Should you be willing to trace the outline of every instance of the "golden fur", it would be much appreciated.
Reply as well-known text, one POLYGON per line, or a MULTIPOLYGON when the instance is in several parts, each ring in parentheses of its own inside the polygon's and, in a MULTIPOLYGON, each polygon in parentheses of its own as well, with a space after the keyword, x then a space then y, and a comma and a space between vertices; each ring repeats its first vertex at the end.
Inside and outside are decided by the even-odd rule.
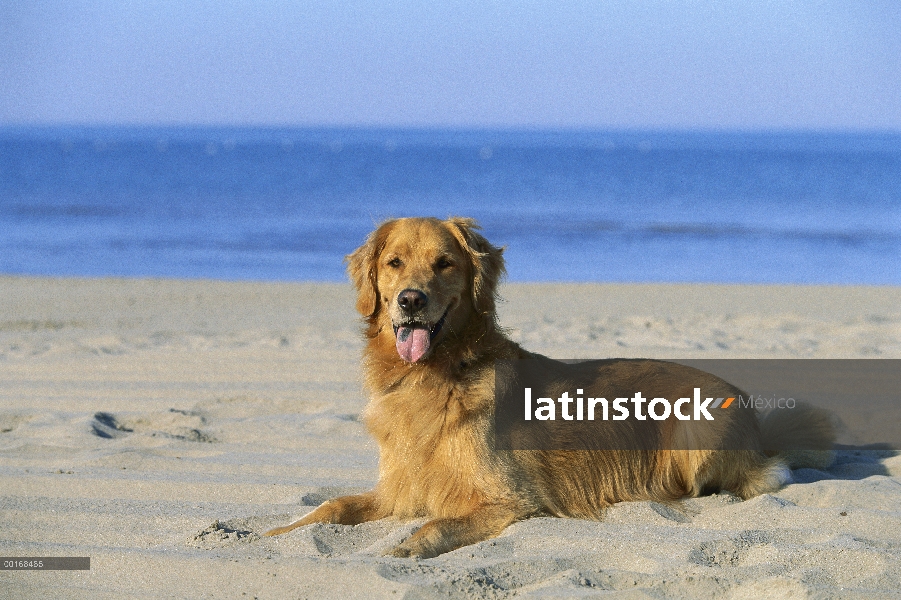
MULTIPOLYGON (((610 398, 633 392, 639 382, 648 395, 672 398, 690 395, 689 381, 696 382, 700 372, 668 362, 614 360, 568 365, 528 352, 506 337, 495 320, 496 285, 504 272, 502 252, 478 233, 473 219, 411 218, 386 221, 348 259, 348 272, 358 292, 357 309, 365 317, 367 344, 364 353, 364 377, 370 400, 363 414, 366 425, 380 446, 379 479, 374 491, 329 500, 298 521, 266 533, 274 536, 314 522, 353 524, 387 517, 432 519, 389 553, 395 556, 430 557, 496 536, 511 523, 537 514, 600 519, 605 506, 628 500, 668 501, 716 490, 728 490, 743 498, 778 489, 790 475, 783 459, 765 455, 777 440, 763 436, 753 410, 729 410, 705 447, 727 447, 738 440, 751 450, 670 450, 661 442, 693 435, 689 427, 676 420, 638 422, 633 430, 605 429, 605 435, 634 435, 656 441, 654 446, 639 450, 495 450, 494 435, 495 372, 497 360, 531 358, 538 362, 549 387, 575 382, 587 392, 610 398)), ((775 436, 792 436, 800 429, 821 440, 823 448, 831 444, 828 422, 819 413, 798 411, 794 423, 770 424, 775 436)), ((736 396, 740 391, 712 375, 704 374, 706 393, 736 396)))

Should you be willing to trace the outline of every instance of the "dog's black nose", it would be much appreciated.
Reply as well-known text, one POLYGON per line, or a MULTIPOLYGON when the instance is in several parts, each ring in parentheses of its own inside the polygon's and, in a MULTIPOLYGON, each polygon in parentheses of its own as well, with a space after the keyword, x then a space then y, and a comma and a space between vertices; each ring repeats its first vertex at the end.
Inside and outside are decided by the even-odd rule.
POLYGON ((425 308, 428 302, 427 296, 422 291, 411 289, 404 289, 398 296, 398 303, 402 310, 411 314, 412 314, 425 308))

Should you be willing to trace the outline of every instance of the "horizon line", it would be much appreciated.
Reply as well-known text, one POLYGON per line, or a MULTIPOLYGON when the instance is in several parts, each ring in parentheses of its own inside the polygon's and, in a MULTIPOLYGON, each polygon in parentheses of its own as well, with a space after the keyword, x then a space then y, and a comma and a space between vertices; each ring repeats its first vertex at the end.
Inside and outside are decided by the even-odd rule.
POLYGON ((767 127, 651 126, 565 126, 527 125, 450 125, 444 124, 422 125, 311 123, 282 123, 186 122, 0 122, 0 131, 79 130, 83 131, 146 130, 151 131, 170 130, 219 131, 271 131, 344 132, 451 133, 516 134, 649 135, 695 134, 700 135, 837 135, 894 136, 901 135, 901 128, 839 127, 767 127))

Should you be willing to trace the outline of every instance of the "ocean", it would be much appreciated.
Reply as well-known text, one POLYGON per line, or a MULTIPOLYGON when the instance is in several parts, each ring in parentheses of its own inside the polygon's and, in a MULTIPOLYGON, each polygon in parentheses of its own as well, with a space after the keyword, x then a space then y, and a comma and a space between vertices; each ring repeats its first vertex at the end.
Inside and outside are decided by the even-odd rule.
POLYGON ((504 247, 510 281, 784 283, 901 285, 901 134, 468 131, 353 129, 51 127, 35 128, 0 127, 0 274, 195 278, 286 281, 344 281, 343 257, 359 246, 376 224, 391 216, 474 216, 491 242, 504 247))

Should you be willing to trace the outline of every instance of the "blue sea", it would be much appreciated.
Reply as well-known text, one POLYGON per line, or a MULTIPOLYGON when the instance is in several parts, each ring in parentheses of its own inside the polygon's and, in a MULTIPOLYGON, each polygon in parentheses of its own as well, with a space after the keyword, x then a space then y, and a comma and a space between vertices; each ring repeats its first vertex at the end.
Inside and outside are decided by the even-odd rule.
POLYGON ((376 224, 389 217, 423 215, 476 217, 493 243, 505 246, 510 281, 820 283, 901 285, 901 134, 456 131, 364 129, 9 127, 0 129, 0 274, 205 278, 235 280, 344 281, 343 257, 357 247, 376 224))

